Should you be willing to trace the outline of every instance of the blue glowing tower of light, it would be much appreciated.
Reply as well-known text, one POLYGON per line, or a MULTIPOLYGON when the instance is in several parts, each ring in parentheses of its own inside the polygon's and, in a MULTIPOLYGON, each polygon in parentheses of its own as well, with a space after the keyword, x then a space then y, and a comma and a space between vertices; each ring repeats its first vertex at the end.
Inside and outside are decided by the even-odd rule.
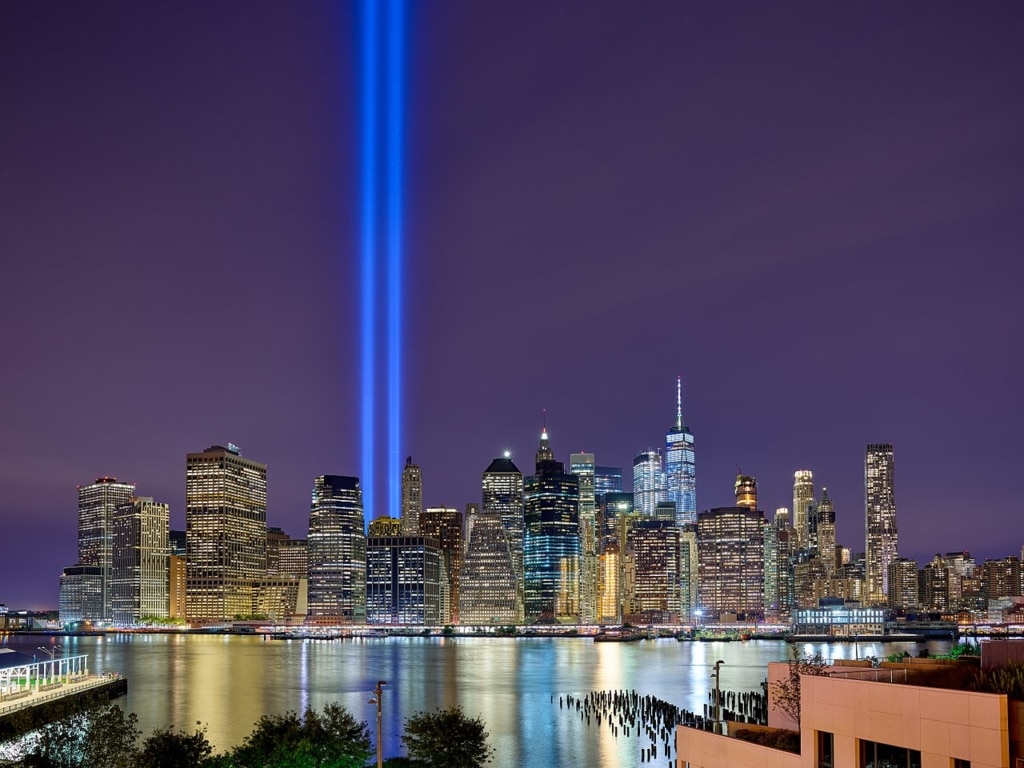
POLYGON ((363 502, 368 518, 378 516, 377 498, 378 485, 386 485, 387 513, 398 517, 400 502, 402 415, 403 243, 404 153, 405 41, 406 15, 405 0, 362 0, 360 7, 360 183, 361 213, 360 217, 361 367, 361 429, 363 502), (382 404, 377 396, 383 382, 387 390, 382 404), (379 433, 386 437, 383 447, 376 438, 379 433), (384 480, 377 468, 385 467, 384 480))

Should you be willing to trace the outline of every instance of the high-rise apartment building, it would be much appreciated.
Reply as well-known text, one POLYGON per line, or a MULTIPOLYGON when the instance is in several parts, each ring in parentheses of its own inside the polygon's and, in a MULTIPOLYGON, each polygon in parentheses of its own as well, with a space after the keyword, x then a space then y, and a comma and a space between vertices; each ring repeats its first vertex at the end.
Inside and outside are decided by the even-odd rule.
MULTIPOLYGON (((78 565, 100 567, 99 589, 101 610, 98 615, 86 615, 85 619, 96 622, 111 621, 112 615, 113 515, 118 508, 131 502, 136 488, 133 484, 123 483, 112 477, 101 477, 91 484, 78 487, 78 565)), ((87 589, 90 596, 90 614, 94 612, 95 605, 87 589)))
POLYGON ((436 626, 441 622, 440 607, 440 577, 442 557, 437 540, 428 537, 403 535, 398 537, 371 537, 366 543, 366 621, 370 624, 397 625, 401 626, 418 625, 436 626))
POLYGON ((621 624, 623 603, 625 598, 626 573, 628 569, 626 532, 636 516, 634 512, 633 493, 609 492, 599 497, 598 518, 598 527, 600 535, 598 562, 598 622, 602 624, 621 624))
POLYGON ((666 500, 665 483, 665 475, 662 456, 660 451, 656 449, 649 449, 637 453, 633 462, 633 493, 635 510, 643 516, 653 517, 658 503, 666 500))
MULTIPOLYGON (((512 558, 517 596, 521 615, 524 590, 523 544, 524 540, 524 479, 522 473, 511 458, 509 453, 505 452, 503 456, 492 461, 482 475, 482 495, 481 514, 497 514, 507 535, 507 544, 512 558)), ((467 529, 470 523, 475 524, 475 516, 467 519, 467 529)), ((467 530, 467 541, 472 533, 467 530)), ((485 538, 489 541, 492 537, 488 534, 485 538)))
POLYGON ((200 453, 189 453, 186 457, 186 610, 190 621, 216 621, 251 615, 253 584, 264 576, 266 571, 266 502, 267 496, 266 465, 242 457, 237 447, 229 443, 228 447, 213 446, 200 453))
POLYGON ((473 525, 469 530, 465 559, 463 563, 459 602, 460 623, 469 626, 496 625, 511 625, 522 622, 521 600, 517 596, 516 575, 507 531, 503 525, 501 513, 494 511, 480 511, 473 516, 473 525))
POLYGON ((524 480, 524 609, 526 622, 577 621, 579 608, 580 539, 579 534, 579 483, 577 477, 565 472, 563 463, 554 460, 546 430, 542 432, 535 473, 524 480))
POLYGON ((628 599, 629 607, 627 618, 631 623, 679 623, 681 598, 680 531, 674 521, 638 520, 630 528, 627 545, 633 572, 629 580, 631 587, 628 599))
POLYGON ((403 469, 401 487, 402 506, 401 510, 402 532, 405 536, 419 536, 419 519, 423 509, 422 475, 420 467, 412 462, 412 457, 408 456, 403 469))
POLYGON ((809 525, 809 515, 811 508, 815 501, 813 474, 811 470, 798 470, 794 474, 792 525, 796 532, 797 545, 799 549, 808 549, 810 536, 809 525))
POLYGON ((757 486, 757 482, 755 477, 737 474, 734 489, 736 505, 738 507, 754 510, 758 509, 757 486))
POLYGON ((138 625, 144 618, 166 618, 169 614, 169 507, 165 504, 157 503, 150 497, 136 497, 116 510, 113 517, 113 622, 121 626, 138 625))
POLYGON ((865 474, 866 545, 865 550, 865 599, 869 605, 884 605, 888 596, 888 576, 890 563, 898 557, 898 540, 894 494, 894 456, 892 444, 869 444, 866 449, 865 474))
POLYGON ((742 615, 749 619, 762 616, 764 607, 764 517, 762 512, 738 507, 712 509, 698 514, 697 530, 700 603, 705 621, 716 621, 723 613, 742 615))
POLYGON ((463 526, 463 515, 458 509, 452 508, 437 507, 424 510, 420 517, 420 529, 421 535, 437 541, 440 552, 443 578, 439 577, 439 582, 447 581, 447 608, 440 617, 441 624, 460 624, 460 613, 459 609, 461 586, 461 577, 464 561, 463 526))
POLYGON ((598 563, 598 550, 599 538, 597 528, 597 515, 595 489, 595 475, 596 465, 593 453, 572 453, 570 457, 570 473, 578 477, 579 487, 579 522, 581 553, 581 563, 579 592, 580 596, 580 622, 587 625, 597 623, 598 563))
POLYGON ((313 623, 363 623, 366 618, 366 541, 362 491, 359 479, 351 476, 325 475, 316 478, 312 496, 307 541, 308 573, 308 616, 313 623))
POLYGON ((695 523, 697 510, 696 495, 694 437, 692 431, 683 423, 681 389, 681 376, 677 380, 677 403, 675 423, 666 435, 666 445, 664 459, 665 483, 665 498, 676 505, 676 525, 681 526, 695 523))

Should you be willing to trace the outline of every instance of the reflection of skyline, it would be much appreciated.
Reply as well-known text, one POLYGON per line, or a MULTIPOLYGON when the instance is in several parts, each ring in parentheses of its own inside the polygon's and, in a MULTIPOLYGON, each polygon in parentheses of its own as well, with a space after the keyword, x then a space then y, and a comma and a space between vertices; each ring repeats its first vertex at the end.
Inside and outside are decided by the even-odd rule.
MULTIPOLYGON (((241 742, 261 716, 338 702, 366 724, 375 740, 375 708, 367 703, 376 680, 387 680, 383 707, 386 755, 400 754, 400 734, 406 718, 416 712, 460 704, 467 715, 482 718, 498 753, 493 768, 528 765, 586 765, 613 766, 635 764, 646 738, 614 736, 607 724, 588 726, 577 714, 558 707, 559 696, 605 690, 637 690, 700 714, 710 688, 711 664, 724 659, 722 687, 731 691, 760 691, 768 661, 787 659, 790 647, 782 642, 707 643, 664 640, 625 644, 596 644, 588 639, 549 639, 401 638, 334 641, 264 641, 259 638, 191 635, 117 635, 66 639, 69 652, 89 654, 91 668, 98 673, 120 671, 129 679, 129 694, 115 703, 138 714, 143 733, 171 725, 192 732, 200 721, 218 752, 241 742)), ((905 649, 917 652, 915 644, 805 645, 801 649, 837 658, 880 656, 905 649)), ((14 636, 3 644, 28 652, 39 643, 14 636)), ((946 647, 938 642, 927 644, 932 653, 946 647)))

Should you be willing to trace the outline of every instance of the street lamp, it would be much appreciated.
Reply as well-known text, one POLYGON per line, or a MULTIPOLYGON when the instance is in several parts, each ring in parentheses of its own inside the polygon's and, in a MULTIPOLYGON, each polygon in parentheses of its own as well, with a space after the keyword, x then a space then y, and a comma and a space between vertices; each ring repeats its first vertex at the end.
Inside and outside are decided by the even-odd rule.
POLYGON ((377 768, 382 768, 383 762, 382 723, 382 688, 386 683, 386 681, 378 681, 374 693, 374 697, 370 699, 368 703, 376 705, 377 725, 377 768))
POLYGON ((55 656, 59 653, 63 653, 63 647, 57 643, 52 649, 42 646, 37 647, 37 650, 42 651, 48 655, 50 659, 50 672, 49 679, 52 679, 54 675, 54 666, 55 656))
POLYGON ((715 689, 715 726, 714 724, 715 733, 722 733, 723 731, 721 720, 721 706, 720 683, 720 668, 725 662, 722 660, 717 660, 714 665, 715 670, 710 677, 715 679, 716 686, 715 689))

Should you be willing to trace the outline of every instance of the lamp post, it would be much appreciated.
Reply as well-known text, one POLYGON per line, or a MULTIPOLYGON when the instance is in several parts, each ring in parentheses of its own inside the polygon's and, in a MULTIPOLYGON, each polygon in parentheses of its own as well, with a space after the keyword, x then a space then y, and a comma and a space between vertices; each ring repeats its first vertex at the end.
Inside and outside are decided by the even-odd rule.
POLYGON ((378 681, 374 692, 374 696, 368 703, 376 705, 377 729, 377 768, 382 768, 383 762, 382 723, 382 688, 386 683, 386 681, 378 681))
POLYGON ((723 731, 721 719, 720 673, 720 668, 725 662, 722 660, 717 660, 714 665, 715 670, 711 675, 715 680, 715 726, 714 724, 715 733, 721 734, 723 731))
POLYGON ((52 679, 54 675, 54 666, 55 656, 59 653, 63 653, 63 647, 57 643, 52 649, 42 646, 37 647, 37 649, 47 654, 50 659, 50 670, 49 679, 52 679))

